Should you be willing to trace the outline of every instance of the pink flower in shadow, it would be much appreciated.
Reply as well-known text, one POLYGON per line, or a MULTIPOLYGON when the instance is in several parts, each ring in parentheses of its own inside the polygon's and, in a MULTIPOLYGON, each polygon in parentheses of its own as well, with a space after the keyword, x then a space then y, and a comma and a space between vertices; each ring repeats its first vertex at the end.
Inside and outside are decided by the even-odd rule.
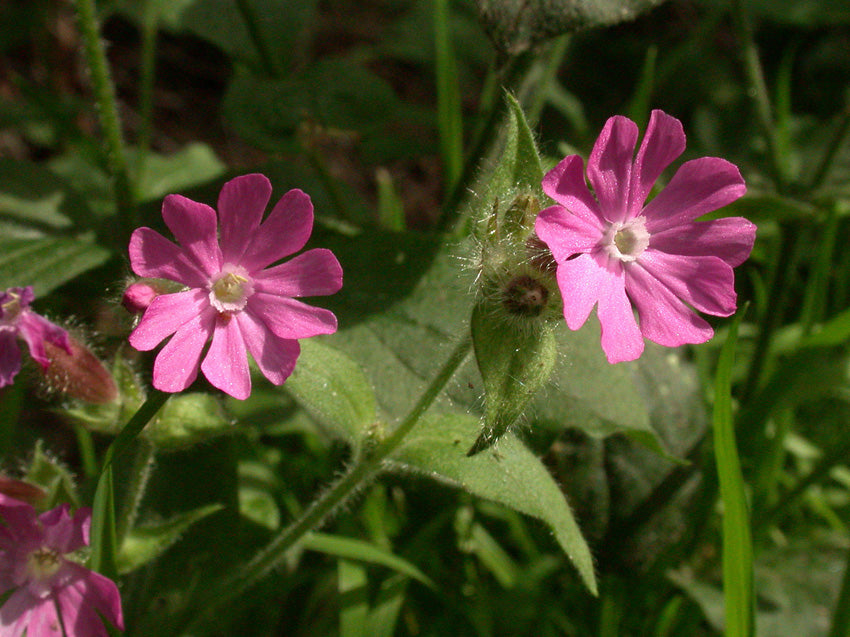
POLYGON ((564 301, 564 315, 570 330, 582 327, 595 305, 600 323, 602 347, 610 363, 638 359, 644 348, 643 338, 671 347, 705 342, 714 335, 711 326, 693 311, 727 317, 736 311, 733 268, 748 258, 754 242, 756 226, 741 216, 700 222, 695 219, 732 202, 745 194, 746 186, 736 166, 721 158, 707 157, 685 162, 662 191, 646 204, 647 197, 660 174, 685 150, 685 137, 680 120, 655 109, 635 159, 638 125, 619 115, 608 120, 594 146, 588 162, 587 176, 594 193, 586 185, 582 157, 569 155, 543 178, 543 191, 557 203, 539 213, 535 227, 536 233, 549 247, 557 264, 557 279, 564 301))
POLYGON ((0 388, 11 384, 21 368, 21 356, 17 338, 22 338, 27 345, 31 356, 43 369, 47 369, 51 362, 44 345, 49 343, 71 354, 71 344, 67 332, 34 312, 29 307, 34 299, 32 286, 10 288, 0 294, 0 388))
POLYGON ((0 609, 0 634, 4 637, 20 637, 25 633, 29 637, 107 637, 107 631, 99 614, 120 629, 124 628, 119 590, 111 580, 70 560, 66 556, 89 544, 90 510, 80 509, 71 517, 68 505, 62 505, 40 515, 28 504, 0 494, 0 595, 11 592, 0 609))
POLYGON ((163 218, 180 245, 173 243, 150 228, 139 228, 132 234, 129 251, 132 269, 138 276, 172 280, 187 286, 185 291, 155 296, 129 340, 133 347, 147 352, 168 337, 172 337, 155 358, 152 384, 161 391, 176 392, 186 389, 196 378, 199 367, 211 384, 236 398, 246 399, 251 390, 247 353, 251 354, 261 371, 273 384, 282 384, 293 371, 300 349, 296 339, 336 332, 337 322, 333 312, 307 305, 294 297, 327 295, 337 292, 342 286, 342 270, 335 256, 327 249, 312 249, 280 265, 271 264, 302 249, 312 232, 313 208, 309 196, 295 188, 284 195, 263 222, 262 217, 271 195, 271 184, 264 175, 252 174, 236 178, 224 184, 218 200, 218 216, 213 208, 178 195, 166 196, 162 209, 163 218), (206 345, 211 342, 201 362, 206 345))

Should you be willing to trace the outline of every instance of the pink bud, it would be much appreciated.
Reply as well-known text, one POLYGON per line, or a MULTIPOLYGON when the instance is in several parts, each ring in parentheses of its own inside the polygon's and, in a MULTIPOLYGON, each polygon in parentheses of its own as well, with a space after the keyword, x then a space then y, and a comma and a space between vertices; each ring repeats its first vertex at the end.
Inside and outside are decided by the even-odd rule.
POLYGON ((93 353, 69 335, 70 353, 46 341, 45 349, 49 364, 43 373, 49 384, 55 389, 85 402, 101 404, 112 402, 118 397, 118 389, 112 376, 93 353))
POLYGON ((41 500, 46 497, 46 493, 40 488, 34 485, 0 475, 0 493, 20 501, 26 502, 32 505, 36 504, 41 500))
POLYGON ((131 314, 140 314, 145 311, 150 304, 161 292, 155 287, 149 283, 141 281, 131 284, 125 291, 122 300, 123 307, 131 314))

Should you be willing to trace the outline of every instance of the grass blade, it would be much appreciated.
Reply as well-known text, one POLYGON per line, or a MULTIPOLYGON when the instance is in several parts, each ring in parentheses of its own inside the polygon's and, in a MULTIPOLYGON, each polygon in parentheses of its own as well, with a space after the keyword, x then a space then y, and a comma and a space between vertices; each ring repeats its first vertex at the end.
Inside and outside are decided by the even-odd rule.
POLYGON ((723 580, 726 632, 726 637, 751 637, 754 633, 753 579, 753 563, 751 531, 743 479, 735 439, 732 413, 731 390, 731 375, 734 359, 738 328, 743 313, 739 313, 732 324, 729 335, 721 351, 716 374, 713 419, 715 457, 723 506, 723 580))

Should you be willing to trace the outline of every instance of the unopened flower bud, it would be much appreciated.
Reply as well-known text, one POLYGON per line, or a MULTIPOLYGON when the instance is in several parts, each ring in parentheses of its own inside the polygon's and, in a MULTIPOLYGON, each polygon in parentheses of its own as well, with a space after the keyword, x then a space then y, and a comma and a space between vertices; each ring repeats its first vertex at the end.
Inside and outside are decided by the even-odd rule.
POLYGON ((527 317, 538 317, 546 307, 550 296, 549 289, 543 282, 528 275, 520 275, 509 282, 502 291, 502 305, 512 314, 527 317))
POLYGON ((531 234, 526 241, 526 249, 529 264, 536 270, 544 274, 552 276, 556 275, 557 264, 548 246, 535 234, 531 234))
POLYGON ((54 389, 70 396, 89 403, 103 404, 115 401, 119 393, 115 381, 100 361, 91 351, 69 335, 70 352, 45 341, 45 350, 49 364, 43 372, 48 384, 54 389))
POLYGON ((161 292, 153 285, 144 281, 140 281, 130 285, 125 291, 121 301, 123 306, 130 314, 140 314, 144 312, 150 304, 161 292))
POLYGON ((45 498, 47 494, 40 488, 29 483, 17 480, 0 475, 0 493, 20 501, 26 502, 32 505, 36 505, 37 503, 45 498))

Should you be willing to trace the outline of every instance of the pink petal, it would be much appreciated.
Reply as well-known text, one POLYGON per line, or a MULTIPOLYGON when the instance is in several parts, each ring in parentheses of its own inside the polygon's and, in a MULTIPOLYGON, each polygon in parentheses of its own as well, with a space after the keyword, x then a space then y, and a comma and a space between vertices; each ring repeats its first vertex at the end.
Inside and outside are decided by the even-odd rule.
POLYGON ((562 262, 574 254, 591 251, 601 239, 603 232, 600 226, 589 223, 581 217, 573 214, 563 207, 557 205, 545 209, 539 213, 535 223, 535 231, 539 238, 547 244, 557 262, 562 262))
POLYGON ((0 330, 0 387, 6 386, 12 383, 14 378, 20 370, 21 366, 21 356, 14 329, 3 327, 0 330))
POLYGON ((155 359, 153 374, 153 384, 157 389, 167 392, 178 392, 187 388, 196 379, 200 356, 207 341, 213 332, 217 313, 212 307, 207 307, 202 313, 197 315, 180 327, 168 343, 164 346, 155 359))
POLYGON ((249 397, 251 390, 251 383, 245 344, 237 322, 232 315, 228 317, 219 317, 216 321, 211 346, 201 365, 201 369, 208 380, 212 385, 237 399, 243 400, 249 397))
POLYGON ((737 308, 733 268, 718 257, 695 257, 672 255, 652 250, 646 250, 635 265, 641 267, 651 276, 669 289, 676 296, 700 311, 717 316, 728 316, 734 313, 737 308))
POLYGON ((591 254, 583 254, 575 258, 558 264, 556 276, 563 300, 565 321, 571 330, 577 330, 585 323, 599 297, 599 285, 604 278, 604 269, 591 254))
POLYGON ((303 253, 289 261, 257 273, 254 277, 254 291, 289 297, 303 297, 328 295, 337 292, 342 286, 343 275, 341 266, 332 252, 326 249, 314 249, 303 253))
POLYGON ((143 227, 135 230, 132 235, 129 246, 129 253, 132 269, 138 276, 153 278, 160 278, 178 282, 191 287, 202 287, 208 281, 209 277, 187 251, 167 239, 157 232, 147 227, 143 227))
POLYGON ((36 637, 43 635, 62 637, 53 601, 51 598, 40 599, 32 595, 25 586, 13 592, 0 609, 0 635, 6 636, 20 637, 26 628, 29 635, 36 637), (48 632, 54 622, 57 628, 52 632, 48 632))
POLYGON ((296 339, 334 333, 337 328, 337 321, 335 315, 328 310, 311 306, 294 299, 262 293, 256 293, 248 299, 247 310, 261 320, 279 339, 296 339))
MULTIPOLYGON (((124 625, 120 593, 115 583, 108 578, 96 572, 87 569, 77 564, 70 563, 66 566, 74 570, 74 580, 72 584, 60 590, 58 596, 64 610, 65 602, 73 601, 76 597, 79 605, 87 610, 86 616, 82 618, 93 630, 93 619, 105 636, 102 622, 95 611, 103 615, 113 625, 124 631, 124 625)), ((84 635, 89 635, 88 627, 75 634, 84 635)))
POLYGON ((219 273, 222 263, 222 257, 217 238, 217 220, 215 211, 207 205, 193 201, 180 195, 167 195, 163 201, 162 212, 163 218, 180 245, 190 255, 202 272, 210 276, 219 273))
POLYGON ((27 344, 31 357, 45 369, 50 363, 44 347, 45 341, 63 349, 70 355, 71 351, 70 341, 67 332, 34 312, 27 309, 22 311, 17 320, 17 325, 20 335, 27 344))
POLYGON ((250 242, 252 235, 259 226, 271 195, 272 187, 268 179, 262 174, 248 174, 233 179, 225 183, 220 193, 217 206, 220 226, 222 255, 224 263, 240 264, 244 253, 250 242))
POLYGON ((689 343, 694 344, 706 342, 713 336, 713 330, 710 325, 676 297, 670 289, 637 264, 632 264, 627 273, 627 291, 638 311, 640 322, 640 330, 647 339, 664 346, 675 347, 689 343))
POLYGON ((41 522, 43 531, 43 543, 62 554, 73 552, 88 544, 87 537, 90 520, 90 511, 83 509, 79 510, 73 519, 70 515, 68 504, 63 504, 42 514, 39 518, 41 522))
POLYGON ((585 181, 583 159, 577 155, 572 155, 567 157, 545 175, 542 184, 543 191, 551 198, 565 208, 570 213, 578 217, 587 224, 602 230, 606 224, 599 209, 599 205, 590 192, 585 181))
POLYGON ((628 201, 633 164, 633 157, 638 134, 637 125, 626 117, 615 116, 608 119, 594 146, 589 159, 587 171, 589 180, 594 189, 602 213, 605 219, 611 222, 624 221, 628 216, 628 201))
POLYGON ((651 234, 659 233, 670 228, 690 222, 703 215, 729 204, 742 196, 746 192, 746 187, 737 167, 729 162, 720 158, 706 157, 689 161, 682 165, 669 183, 644 209, 643 213, 646 218, 646 226, 651 234))
POLYGON ((266 378, 275 385, 282 385, 293 371, 300 351, 300 346, 296 340, 282 339, 275 336, 259 318, 248 312, 243 312, 236 316, 245 342, 258 367, 266 378))
POLYGON ((739 217, 732 217, 714 220, 681 224, 659 233, 652 234, 650 248, 666 253, 687 256, 717 256, 733 267, 738 266, 750 256, 756 234, 756 226, 745 218, 739 217))
POLYGON ((656 181, 664 170, 685 150, 686 140, 681 121, 659 110, 653 110, 636 159, 632 178, 629 205, 629 219, 639 214, 647 197, 656 181))
POLYGON ((601 271, 603 275, 599 283, 597 315, 601 326, 601 345, 609 363, 615 363, 634 360, 640 357, 644 348, 643 337, 635 319, 633 309, 625 290, 625 277, 622 266, 618 261, 608 260, 608 267, 601 271))
POLYGON ((166 338, 210 308, 208 291, 201 289, 194 289, 177 293, 160 295, 153 300, 143 316, 139 324, 129 337, 130 344, 136 349, 142 351, 151 350, 166 338))
POLYGON ((303 248, 311 234, 313 222, 313 207, 309 196, 300 190, 294 189, 286 193, 275 206, 265 221, 252 235, 250 245, 240 263, 244 267, 250 272, 255 272, 282 258, 294 253, 303 248))

